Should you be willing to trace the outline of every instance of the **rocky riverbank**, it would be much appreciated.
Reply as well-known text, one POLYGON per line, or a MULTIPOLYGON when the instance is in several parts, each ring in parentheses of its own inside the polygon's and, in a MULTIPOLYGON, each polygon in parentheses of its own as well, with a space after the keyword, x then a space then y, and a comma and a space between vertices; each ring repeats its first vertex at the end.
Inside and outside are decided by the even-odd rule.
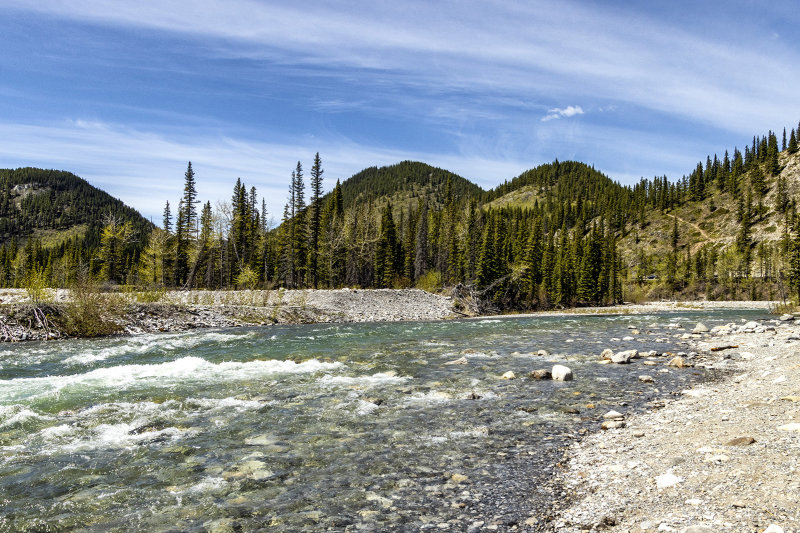
MULTIPOLYGON (((597 531, 709 533, 722 531, 783 533, 800 532, 800 325, 788 314, 781 319, 735 324, 706 331, 701 325, 677 336, 688 345, 685 363, 717 370, 720 378, 680 392, 674 401, 652 406, 647 414, 627 417, 624 412, 609 416, 611 429, 594 434, 568 447, 556 485, 562 490, 551 529, 567 532, 597 531)), ((646 386, 658 387, 658 378, 651 370, 656 378, 646 386)))
MULTIPOLYGON (((134 334, 151 332, 180 331, 191 329, 298 323, 337 322, 372 322, 414 320, 437 320, 453 317, 456 313, 453 300, 449 297, 414 289, 398 290, 340 290, 209 291, 175 291, 158 294, 130 293, 109 293, 98 301, 108 303, 109 312, 103 318, 116 324, 118 333, 134 334)), ((5 289, 0 294, 0 341, 12 341, 54 339, 66 336, 65 317, 70 311, 70 295, 68 291, 54 291, 43 304, 29 303, 26 291, 5 289)))

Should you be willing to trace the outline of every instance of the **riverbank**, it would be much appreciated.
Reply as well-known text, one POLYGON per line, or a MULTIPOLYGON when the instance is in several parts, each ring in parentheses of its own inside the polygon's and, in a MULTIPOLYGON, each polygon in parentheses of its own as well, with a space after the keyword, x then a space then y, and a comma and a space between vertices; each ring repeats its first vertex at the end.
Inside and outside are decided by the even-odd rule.
MULTIPOLYGON (((720 378, 677 393, 675 399, 624 421, 626 427, 598 432, 568 447, 556 484, 562 488, 552 527, 557 531, 672 531, 691 533, 728 531, 772 533, 800 531, 800 458, 796 453, 800 444, 800 326, 786 315, 783 320, 770 320, 759 323, 735 324, 705 332, 675 335, 698 355, 690 363, 712 369, 720 378)), ((646 386, 658 387, 657 379, 646 386)))
MULTIPOLYGON (((416 289, 393 290, 389 289, 367 290, 341 289, 335 290, 212 291, 172 291, 160 293, 104 293, 97 300, 97 306, 108 306, 108 312, 101 313, 103 320, 114 323, 113 330, 121 334, 133 334, 183 331, 200 328, 219 328, 279 324, 346 322, 387 322, 417 320, 439 320, 457 316, 452 298, 416 289)), ((79 312, 70 307, 70 291, 58 290, 47 295, 46 303, 32 304, 26 291, 19 289, 5 289, 0 292, 0 341, 43 340, 69 336, 65 325, 69 312, 79 312)))

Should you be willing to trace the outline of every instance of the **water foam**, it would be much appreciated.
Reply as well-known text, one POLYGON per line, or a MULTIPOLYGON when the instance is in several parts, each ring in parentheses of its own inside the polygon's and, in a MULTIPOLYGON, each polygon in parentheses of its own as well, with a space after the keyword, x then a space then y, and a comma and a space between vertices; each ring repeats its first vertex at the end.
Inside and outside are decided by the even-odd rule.
POLYGON ((7 402, 57 396, 71 391, 82 392, 86 389, 96 390, 111 389, 119 391, 137 387, 169 387, 182 383, 216 383, 224 381, 236 381, 277 374, 291 374, 310 373, 333 370, 342 366, 339 362, 328 363, 313 359, 299 363, 293 361, 259 360, 244 362, 230 362, 212 363, 198 357, 188 356, 173 361, 148 365, 125 365, 96 369, 86 373, 73 375, 30 378, 18 378, 0 382, 0 401, 7 402))

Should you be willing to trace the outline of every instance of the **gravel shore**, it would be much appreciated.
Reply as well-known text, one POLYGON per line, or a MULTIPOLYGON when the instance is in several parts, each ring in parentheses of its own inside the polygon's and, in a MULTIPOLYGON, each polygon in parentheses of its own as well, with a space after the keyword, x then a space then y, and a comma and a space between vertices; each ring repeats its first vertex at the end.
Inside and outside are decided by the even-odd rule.
POLYGON ((694 334, 686 342, 699 354, 687 362, 721 371, 722 378, 678 393, 676 399, 624 420, 624 427, 596 433, 568 447, 557 482, 562 489, 552 529, 567 532, 596 531, 646 532, 655 531, 674 531, 683 533, 730 532, 800 532, 800 326, 788 314, 780 320, 734 324, 694 334))
MULTIPOLYGON (((375 322, 417 320, 440 320, 457 316, 452 298, 416 289, 392 290, 369 290, 342 289, 334 290, 211 291, 174 291, 157 294, 132 293, 110 294, 109 298, 120 298, 124 303, 115 307, 125 310, 110 318, 120 326, 121 333, 132 334, 189 330, 199 328, 212 328, 263 325, 332 322, 375 322)), ((26 291, 18 289, 3 289, 0 294, 0 341, 40 340, 64 337, 57 324, 70 298, 69 292, 64 290, 52 291, 45 303, 35 306, 30 303, 26 291)))

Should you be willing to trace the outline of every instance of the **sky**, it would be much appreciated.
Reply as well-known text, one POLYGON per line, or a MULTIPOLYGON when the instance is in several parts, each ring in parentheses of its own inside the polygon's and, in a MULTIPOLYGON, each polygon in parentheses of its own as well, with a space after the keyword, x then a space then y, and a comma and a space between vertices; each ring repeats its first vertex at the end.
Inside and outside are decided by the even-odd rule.
POLYGON ((488 189, 553 159, 583 161, 625 185, 654 176, 682 177, 708 156, 750 144, 753 136, 795 127, 800 119, 800 14, 795 1, 518 1, 382 1, 138 0, 134 2, 106 0, 0 0, 0 169, 29 166, 70 170, 160 223, 165 201, 178 205, 188 160, 195 169, 199 199, 215 202, 229 199, 237 178, 256 188, 273 216, 280 219, 292 171, 299 160, 307 171, 318 151, 323 162, 325 190, 365 168, 416 159, 454 172, 488 189))

